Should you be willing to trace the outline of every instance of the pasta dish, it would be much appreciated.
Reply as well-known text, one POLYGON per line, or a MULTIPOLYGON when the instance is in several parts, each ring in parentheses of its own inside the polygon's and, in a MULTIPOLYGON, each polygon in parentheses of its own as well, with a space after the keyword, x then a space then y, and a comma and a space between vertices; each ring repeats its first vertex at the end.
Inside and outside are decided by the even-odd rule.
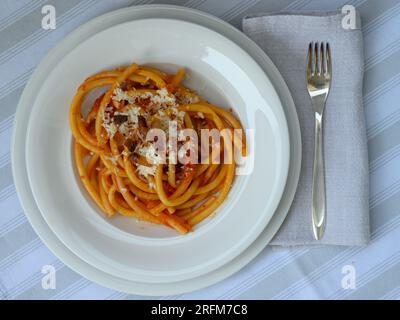
POLYGON ((169 74, 155 68, 134 64, 100 72, 87 78, 78 88, 70 107, 70 125, 74 139, 73 144, 75 165, 81 181, 90 196, 100 209, 109 217, 119 214, 174 228, 181 234, 186 234, 196 225, 215 212, 227 197, 235 177, 236 163, 234 153, 238 152, 242 155, 246 155, 246 145, 244 136, 240 135, 241 124, 231 111, 213 105, 198 95, 195 91, 184 86, 185 69, 180 69, 174 74, 169 74), (101 87, 105 92, 99 95, 87 113, 82 106, 88 93, 101 87))

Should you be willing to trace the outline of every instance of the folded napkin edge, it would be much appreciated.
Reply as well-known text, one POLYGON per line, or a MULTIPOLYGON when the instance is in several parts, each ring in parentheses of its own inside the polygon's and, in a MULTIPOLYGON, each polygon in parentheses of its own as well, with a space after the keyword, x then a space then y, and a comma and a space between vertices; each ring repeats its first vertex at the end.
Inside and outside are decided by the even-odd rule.
MULTIPOLYGON (((275 11, 259 13, 251 13, 243 17, 242 21, 242 25, 248 20, 252 19, 257 18, 280 16, 291 16, 314 17, 327 17, 339 15, 344 15, 341 10, 322 11, 312 10, 300 10, 296 11, 288 10, 286 11, 275 11)), ((356 29, 361 29, 361 17, 358 10, 355 10, 356 16, 356 29)))
POLYGON ((297 11, 293 10, 288 10, 286 11, 274 11, 258 13, 252 13, 248 14, 243 17, 243 20, 254 18, 262 17, 267 16, 265 17, 272 16, 284 15, 303 16, 319 16, 323 17, 328 16, 332 16, 342 14, 340 10, 325 11, 309 10, 301 10, 297 11))

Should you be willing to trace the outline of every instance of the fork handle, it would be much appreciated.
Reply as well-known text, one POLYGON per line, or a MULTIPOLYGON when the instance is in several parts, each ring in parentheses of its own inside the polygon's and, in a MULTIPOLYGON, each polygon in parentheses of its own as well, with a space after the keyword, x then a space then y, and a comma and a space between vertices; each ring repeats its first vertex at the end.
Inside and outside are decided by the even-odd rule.
POLYGON ((312 218, 313 230, 314 236, 316 240, 320 240, 324 234, 326 223, 326 205, 325 182, 324 168, 323 145, 323 121, 322 117, 323 113, 315 112, 315 134, 314 155, 313 170, 312 193, 312 218))

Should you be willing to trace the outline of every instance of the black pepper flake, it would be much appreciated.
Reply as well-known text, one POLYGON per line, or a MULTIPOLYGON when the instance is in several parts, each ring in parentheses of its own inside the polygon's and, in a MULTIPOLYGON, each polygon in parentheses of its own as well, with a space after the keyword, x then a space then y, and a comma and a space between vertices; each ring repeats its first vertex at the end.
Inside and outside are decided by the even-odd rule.
POLYGON ((140 115, 138 115, 138 126, 141 127, 145 127, 147 126, 146 121, 144 117, 140 115))
POLYGON ((119 125, 127 121, 128 120, 128 116, 123 114, 115 114, 113 118, 113 122, 117 125, 119 125))
POLYGON ((128 148, 130 152, 134 152, 134 149, 135 151, 137 144, 131 139, 129 138, 125 140, 124 145, 128 148))

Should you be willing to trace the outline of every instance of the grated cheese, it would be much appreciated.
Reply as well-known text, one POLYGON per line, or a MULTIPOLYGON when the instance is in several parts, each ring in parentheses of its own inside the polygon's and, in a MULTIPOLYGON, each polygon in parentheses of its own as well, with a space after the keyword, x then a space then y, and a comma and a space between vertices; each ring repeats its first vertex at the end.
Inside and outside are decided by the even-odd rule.
MULTIPOLYGON (((171 121, 175 122, 175 130, 182 127, 184 122, 185 112, 178 109, 177 101, 175 95, 168 92, 166 88, 161 89, 156 91, 156 95, 150 92, 143 93, 133 90, 125 91, 118 87, 113 91, 112 100, 117 103, 126 100, 129 104, 122 109, 113 113, 114 109, 112 107, 104 117, 104 126, 110 137, 112 137, 118 132, 126 136, 133 134, 132 130, 139 128, 139 116, 143 116, 148 124, 153 122, 156 117, 159 120, 160 128, 166 132, 168 131, 171 121), (149 99, 150 103, 146 108, 142 108, 137 105, 138 99, 149 99), (127 120, 117 125, 113 122, 116 115, 123 115, 127 117, 127 120)), ((147 142, 143 143, 143 137, 140 139, 142 142, 137 148, 135 152, 145 157, 153 166, 148 167, 139 165, 137 171, 143 176, 154 175, 157 164, 163 163, 164 159, 157 151, 154 144, 147 142)), ((118 159, 109 159, 115 163, 118 159)), ((176 152, 171 155, 176 157, 176 152)))
POLYGON ((104 111, 102 115, 102 119, 103 121, 102 125, 110 137, 113 137, 117 131, 117 128, 114 123, 111 122, 111 113, 113 110, 114 109, 110 106, 107 106, 104 111))
POLYGON ((117 126, 112 122, 108 124, 107 125, 104 121, 103 123, 103 126, 107 132, 110 138, 114 137, 114 136, 118 130, 117 126))
POLYGON ((151 99, 151 101, 155 104, 161 105, 166 104, 174 104, 176 103, 175 96, 170 94, 169 93, 166 88, 162 88, 164 89, 157 90, 157 95, 154 95, 151 99))
POLYGON ((152 164, 158 164, 162 163, 162 161, 161 157, 157 152, 153 144, 149 143, 147 146, 143 146, 143 147, 139 149, 139 154, 146 157, 146 159, 148 159, 150 160, 152 164))
POLYGON ((157 168, 156 166, 151 166, 151 167, 143 165, 138 165, 137 167, 137 171, 138 173, 146 178, 150 175, 155 176, 157 168))
POLYGON ((124 91, 119 87, 118 87, 114 89, 113 93, 112 100, 120 102, 121 101, 125 100, 132 104, 133 103, 135 102, 135 97, 134 97, 130 95, 125 91, 124 91))

